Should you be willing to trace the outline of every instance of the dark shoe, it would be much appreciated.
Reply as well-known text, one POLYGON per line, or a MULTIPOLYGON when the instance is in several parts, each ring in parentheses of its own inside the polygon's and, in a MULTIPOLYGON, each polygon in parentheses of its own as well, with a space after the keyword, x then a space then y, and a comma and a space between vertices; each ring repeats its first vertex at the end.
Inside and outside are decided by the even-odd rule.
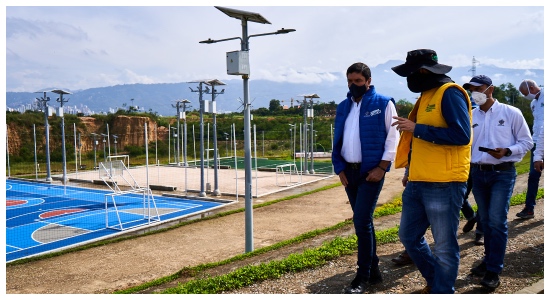
POLYGON ((378 266, 373 269, 374 268, 371 268, 370 277, 368 281, 368 282, 370 285, 374 285, 382 282, 382 278, 381 273, 378 266))
POLYGON ((486 275, 487 269, 486 264, 487 263, 483 262, 482 263, 475 267, 470 270, 473 275, 481 277, 486 275))
POLYGON ((489 288, 493 289, 497 288, 500 284, 499 274, 491 271, 487 271, 484 277, 480 283, 482 285, 489 288))
POLYGON ((412 260, 406 251, 402 252, 397 258, 392 258, 392 262, 396 263, 395 264, 400 266, 405 265, 412 264, 413 262, 412 260))
POLYGON ((412 292, 411 294, 430 294, 431 292, 431 287, 429 286, 424 287, 423 289, 412 292))
POLYGON ((521 212, 517 213, 516 216, 522 219, 527 219, 534 218, 534 211, 526 208, 524 208, 521 212))
POLYGON ((482 234, 476 233, 475 242, 474 240, 475 245, 484 245, 484 235, 482 234))
POLYGON ((470 232, 473 228, 477 221, 475 215, 474 216, 470 221, 469 219, 463 228, 463 232, 465 233, 470 232))
POLYGON ((351 283, 351 284, 344 289, 344 293, 347 294, 362 294, 365 292, 368 285, 368 280, 367 280, 362 276, 358 274, 351 283))

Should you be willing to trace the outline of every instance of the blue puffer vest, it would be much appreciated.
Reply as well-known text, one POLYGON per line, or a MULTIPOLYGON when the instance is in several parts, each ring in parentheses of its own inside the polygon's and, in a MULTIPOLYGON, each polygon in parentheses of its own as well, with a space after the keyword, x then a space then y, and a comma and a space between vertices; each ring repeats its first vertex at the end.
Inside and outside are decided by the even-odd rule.
MULTIPOLYGON (((385 111, 389 100, 395 103, 393 98, 382 95, 376 93, 374 86, 371 85, 361 100, 360 117, 359 121, 362 159, 360 171, 361 175, 365 175, 370 170, 374 168, 380 163, 384 151, 386 136, 385 111)), ((334 129, 334 141, 332 157, 332 161, 335 173, 338 174, 345 169, 346 162, 340 154, 342 147, 345 121, 351 109, 351 105, 354 103, 348 91, 347 98, 337 106, 334 129)), ((389 171, 391 163, 386 170, 389 171)))

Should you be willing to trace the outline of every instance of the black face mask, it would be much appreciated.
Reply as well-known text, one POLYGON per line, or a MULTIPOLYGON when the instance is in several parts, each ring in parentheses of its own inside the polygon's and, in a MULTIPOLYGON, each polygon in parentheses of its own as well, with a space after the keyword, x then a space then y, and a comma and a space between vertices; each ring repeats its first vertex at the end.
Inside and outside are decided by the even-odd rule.
POLYGON ((423 74, 419 72, 415 72, 407 77, 407 82, 409 90, 414 93, 420 93, 440 86, 448 82, 453 82, 449 77, 443 74, 439 74, 431 73, 423 74))
POLYGON ((366 92, 367 91, 367 87, 365 85, 359 86, 358 86, 353 83, 352 83, 349 88, 350 91, 354 99, 358 99, 362 97, 366 92))

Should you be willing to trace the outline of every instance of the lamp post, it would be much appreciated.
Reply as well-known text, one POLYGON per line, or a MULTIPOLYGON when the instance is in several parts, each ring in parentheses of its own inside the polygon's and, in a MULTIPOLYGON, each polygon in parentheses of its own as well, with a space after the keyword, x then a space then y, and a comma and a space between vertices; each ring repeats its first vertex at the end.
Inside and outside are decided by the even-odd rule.
POLYGON ((69 101, 63 99, 63 95, 66 94, 71 94, 70 92, 59 89, 56 89, 51 91, 52 92, 58 94, 59 96, 56 101, 60 103, 60 107, 58 111, 58 113, 61 117, 62 121, 61 125, 62 131, 62 148, 63 170, 63 175, 62 180, 64 185, 66 185, 67 176, 66 163, 66 156, 65 135, 64 120, 63 107, 63 103, 69 101))
MULTIPOLYGON (((187 167, 187 133, 186 112, 186 104, 191 102, 190 101, 186 99, 181 99, 183 100, 176 100, 176 106, 172 105, 172 106, 177 108, 177 117, 178 135, 179 137, 180 119, 184 119, 184 131, 183 133, 184 141, 183 152, 184 150, 183 158, 184 162, 183 165, 187 167), (180 111, 180 108, 183 108, 183 111, 180 111)), ((178 156, 179 157, 179 145, 178 146, 178 156)), ((177 162, 179 166, 179 159, 178 157, 178 161, 177 162)))
POLYGON ((228 155, 228 135, 230 135, 226 132, 222 133, 224 134, 226 143, 225 142, 226 148, 226 158, 228 155))
POLYGON ((294 29, 281 29, 275 32, 251 35, 248 35, 248 29, 247 25, 248 21, 265 24, 272 24, 258 13, 245 11, 222 7, 214 6, 219 10, 228 16, 240 20, 242 29, 242 37, 236 37, 217 40, 208 39, 200 42, 208 44, 231 40, 240 39, 241 43, 241 51, 237 53, 244 61, 237 64, 241 72, 232 72, 227 74, 234 75, 242 75, 243 83, 243 87, 244 125, 244 149, 245 181, 245 251, 249 252, 253 251, 252 194, 252 184, 250 126, 249 79, 250 72, 248 63, 249 41, 250 37, 280 34, 284 34, 295 31, 294 29))
POLYGON ((290 128, 291 132, 292 148, 293 163, 295 164, 295 151, 296 151, 295 147, 296 129, 296 124, 287 124, 292 127, 290 128), (294 131, 294 137, 292 137, 292 131, 294 131))
POLYGON ((117 155, 117 140, 118 136, 113 134, 112 137, 113 135, 114 140, 115 156, 117 155))
MULTIPOLYGON (((177 130, 176 137, 179 137, 180 119, 180 101, 176 100, 176 105, 173 105, 171 106, 176 108, 177 115, 177 130)), ((179 167, 179 138, 178 138, 175 143, 176 155, 175 154, 176 159, 176 163, 179 167)))
POLYGON ((104 163, 106 163, 106 139, 107 135, 102 133, 101 135, 103 136, 104 156, 104 163))
POLYGON ((215 97, 216 95, 225 93, 223 88, 221 92, 216 92, 215 85, 226 85, 223 82, 216 79, 214 79, 207 82, 206 84, 211 86, 212 88, 211 92, 212 96, 212 108, 211 112, 213 115, 213 142, 214 154, 213 152, 214 160, 214 187, 213 196, 220 196, 221 194, 218 187, 218 163, 217 156, 218 158, 217 135, 216 112, 215 97))
POLYGON ((45 132, 46 162, 46 179, 47 183, 52 181, 51 174, 50 157, 49 136, 49 126, 48 121, 49 111, 49 107, 47 103, 51 99, 48 97, 46 97, 46 91, 40 91, 35 93, 43 93, 43 97, 41 98, 35 98, 39 101, 42 102, 44 111, 45 128, 45 132))
POLYGON ((99 135, 95 133, 91 133, 93 136, 94 142, 93 140, 94 150, 94 169, 93 167, 94 171, 97 167, 97 162, 96 147, 98 143, 97 139, 96 141, 96 136, 99 135))
POLYGON ((199 197, 205 197, 206 195, 205 189, 204 174, 204 118, 204 114, 205 106, 203 98, 203 94, 209 90, 205 89, 203 91, 203 85, 209 80, 200 80, 196 81, 192 81, 188 83, 199 83, 198 90, 189 89, 193 92, 199 92, 199 102, 200 106, 199 110, 200 122, 200 134, 199 132, 200 138, 200 169, 201 167, 200 174, 201 174, 200 181, 200 188, 199 197))
MULTIPOLYGON (((303 130, 304 134, 303 138, 304 150, 304 157, 305 163, 303 166, 303 172, 308 175, 309 173, 307 166, 308 162, 307 161, 308 142, 307 127, 308 126, 307 121, 307 117, 311 117, 311 128, 313 131, 313 98, 321 98, 316 94, 305 94, 303 95, 298 95, 304 97, 304 100, 301 102, 304 107, 303 110, 303 130), (311 103, 311 109, 308 109, 308 103, 307 98, 309 98, 311 103)), ((311 159, 313 165, 313 152, 311 152, 311 159)), ((311 173, 315 172, 314 171, 312 166, 311 173)), ((313 139, 311 137, 311 143, 313 143, 313 139)))

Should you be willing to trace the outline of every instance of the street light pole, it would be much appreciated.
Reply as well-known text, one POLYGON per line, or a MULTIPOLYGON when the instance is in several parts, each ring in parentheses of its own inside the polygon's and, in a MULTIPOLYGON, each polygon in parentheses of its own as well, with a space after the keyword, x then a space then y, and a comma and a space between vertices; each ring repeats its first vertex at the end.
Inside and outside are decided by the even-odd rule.
POLYGON ((244 126, 244 151, 245 181, 245 251, 249 252, 253 251, 253 231, 252 212, 253 208, 252 203, 252 187, 251 152, 250 121, 249 83, 249 68, 248 64, 249 38, 259 36, 278 34, 284 34, 295 31, 294 29, 282 29, 274 32, 252 35, 248 35, 247 21, 265 24, 272 24, 258 13, 251 12, 216 6, 215 7, 230 17, 241 20, 242 34, 242 38, 236 37, 219 40, 214 40, 210 39, 199 42, 209 44, 224 41, 237 39, 241 39, 241 52, 246 58, 247 62, 238 67, 240 68, 244 65, 245 69, 243 72, 231 73, 229 75, 242 75, 243 83, 244 126))
POLYGON ((93 143, 94 147, 94 167, 93 169, 95 170, 97 166, 97 162, 96 147, 98 143, 96 139, 97 134, 95 133, 90 133, 93 135, 94 141, 93 143))
POLYGON ((212 109, 211 113, 213 114, 213 142, 214 154, 213 152, 214 158, 214 187, 213 196, 220 196, 221 194, 219 190, 218 183, 218 159, 217 134, 216 111, 215 100, 215 96, 219 94, 224 94, 224 89, 220 92, 216 92, 215 85, 224 85, 226 84, 216 79, 214 79, 207 82, 206 84, 212 87, 211 95, 212 93, 212 109))
MULTIPOLYGON (((47 103, 51 99, 48 97, 46 97, 46 91, 43 91, 43 98, 35 98, 39 101, 42 102, 44 111, 45 127, 45 142, 46 152, 46 179, 47 183, 52 181, 51 172, 50 157, 49 136, 49 125, 48 121, 49 111, 49 107, 47 103)), ((42 93, 42 92, 36 92, 38 93, 42 93)))
POLYGON ((63 108, 63 103, 69 101, 63 99, 63 95, 66 94, 71 94, 70 92, 59 89, 55 89, 57 90, 52 90, 53 93, 59 94, 59 99, 58 97, 57 102, 60 102, 60 106, 59 113, 61 116, 62 122, 61 126, 62 132, 62 148, 63 170, 63 175, 62 180, 64 185, 66 185, 67 178, 66 161, 66 155, 65 136, 65 132, 63 108))
MULTIPOLYGON (((183 148, 183 161, 184 161, 183 165, 187 167, 187 133, 186 112, 186 104, 191 102, 189 100, 185 99, 181 100, 176 100, 176 106, 172 105, 172 106, 177 108, 177 119, 178 132, 177 134, 179 138, 180 134, 179 132, 180 124, 180 119, 184 119, 184 128, 183 137, 184 143, 183 148), (180 112, 180 107, 182 107, 184 112, 180 112)), ((179 142, 178 145, 177 150, 178 156, 177 160, 178 166, 180 162, 179 155, 180 150, 179 149, 179 142)))
POLYGON ((101 135, 103 136, 104 156, 104 163, 106 163, 106 137, 107 135, 102 133, 101 135))
POLYGON ((199 197, 205 197, 206 195, 205 189, 204 174, 204 115, 204 105, 203 94, 207 90, 203 90, 203 86, 206 82, 204 79, 199 81, 191 81, 194 82, 199 83, 198 90, 194 90, 190 88, 192 92, 199 92, 199 102, 200 106, 199 110, 200 118, 200 165, 201 170, 200 173, 201 174, 200 179, 200 188, 199 197))

